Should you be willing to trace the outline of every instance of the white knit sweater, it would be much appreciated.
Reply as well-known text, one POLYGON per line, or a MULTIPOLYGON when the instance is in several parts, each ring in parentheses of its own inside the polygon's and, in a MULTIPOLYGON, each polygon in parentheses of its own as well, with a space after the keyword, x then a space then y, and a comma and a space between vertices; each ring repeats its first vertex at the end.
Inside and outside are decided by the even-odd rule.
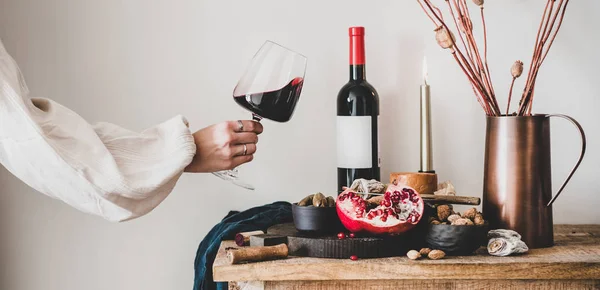
POLYGON ((139 133, 130 131, 110 123, 90 124, 74 112, 52 100, 40 98, 31 98, 23 77, 14 59, 8 54, 0 39, 0 163, 19 179, 39 192, 60 200, 84 212, 96 215, 111 221, 123 221, 144 215, 161 203, 172 190, 185 167, 191 162, 196 150, 193 138, 184 117, 178 116, 139 133))

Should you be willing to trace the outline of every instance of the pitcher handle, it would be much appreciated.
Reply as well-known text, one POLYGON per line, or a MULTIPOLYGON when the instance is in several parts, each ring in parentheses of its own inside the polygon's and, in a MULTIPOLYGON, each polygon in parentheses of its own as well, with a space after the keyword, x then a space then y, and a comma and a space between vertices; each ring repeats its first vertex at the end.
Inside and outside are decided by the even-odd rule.
POLYGON ((585 154, 586 148, 586 137, 584 131, 582 127, 576 120, 569 116, 560 114, 550 114, 546 117, 557 117, 565 119, 569 121, 578 128, 581 135, 582 141, 582 147, 579 159, 571 171, 567 178, 558 191, 547 205, 547 206, 551 206, 565 187, 577 169, 582 161, 585 154))

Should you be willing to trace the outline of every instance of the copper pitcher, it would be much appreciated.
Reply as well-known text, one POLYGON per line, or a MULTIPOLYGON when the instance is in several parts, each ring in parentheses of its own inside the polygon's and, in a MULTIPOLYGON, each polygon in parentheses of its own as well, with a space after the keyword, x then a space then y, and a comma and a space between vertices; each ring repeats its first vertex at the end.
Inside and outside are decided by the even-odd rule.
POLYGON ((486 127, 483 197, 483 214, 490 224, 490 229, 501 228, 514 230, 520 234, 524 242, 531 248, 551 247, 554 243, 553 236, 553 224, 552 205, 571 178, 581 162, 585 154, 586 142, 585 134, 580 124, 570 116, 554 114, 556 115, 539 114, 530 116, 488 116, 486 127), (559 117, 568 120, 578 128, 581 134, 582 142, 582 147, 579 159, 565 181, 554 196, 552 195, 551 172, 550 117, 559 117))

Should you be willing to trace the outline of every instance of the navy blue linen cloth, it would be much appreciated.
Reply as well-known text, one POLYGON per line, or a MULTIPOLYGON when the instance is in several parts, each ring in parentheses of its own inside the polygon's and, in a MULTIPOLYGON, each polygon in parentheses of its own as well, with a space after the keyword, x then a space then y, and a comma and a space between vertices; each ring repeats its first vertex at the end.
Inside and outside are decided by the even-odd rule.
POLYGON ((262 230, 265 232, 268 227, 277 224, 290 222, 293 220, 292 216, 291 203, 280 201, 269 204, 252 208, 241 212, 235 211, 230 211, 224 219, 218 224, 213 227, 201 242, 197 251, 194 265, 195 271, 194 286, 193 290, 214 290, 229 289, 226 282, 214 283, 212 273, 212 266, 222 240, 233 240, 236 233, 249 231, 262 230))

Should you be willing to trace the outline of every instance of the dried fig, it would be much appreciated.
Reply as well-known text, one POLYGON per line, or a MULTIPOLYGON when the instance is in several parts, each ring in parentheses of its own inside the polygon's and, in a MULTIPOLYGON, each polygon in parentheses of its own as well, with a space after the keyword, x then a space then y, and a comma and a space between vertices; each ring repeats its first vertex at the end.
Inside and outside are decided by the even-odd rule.
POLYGON ((330 207, 335 207, 335 200, 332 196, 328 196, 327 199, 327 206, 330 207))
POLYGON ((323 207, 326 205, 327 201, 325 196, 320 192, 318 193, 316 193, 313 198, 313 206, 318 207, 323 207))
POLYGON ((298 201, 298 206, 305 206, 310 205, 314 202, 313 201, 314 194, 310 194, 312 195, 309 195, 304 198, 299 202, 298 201))

